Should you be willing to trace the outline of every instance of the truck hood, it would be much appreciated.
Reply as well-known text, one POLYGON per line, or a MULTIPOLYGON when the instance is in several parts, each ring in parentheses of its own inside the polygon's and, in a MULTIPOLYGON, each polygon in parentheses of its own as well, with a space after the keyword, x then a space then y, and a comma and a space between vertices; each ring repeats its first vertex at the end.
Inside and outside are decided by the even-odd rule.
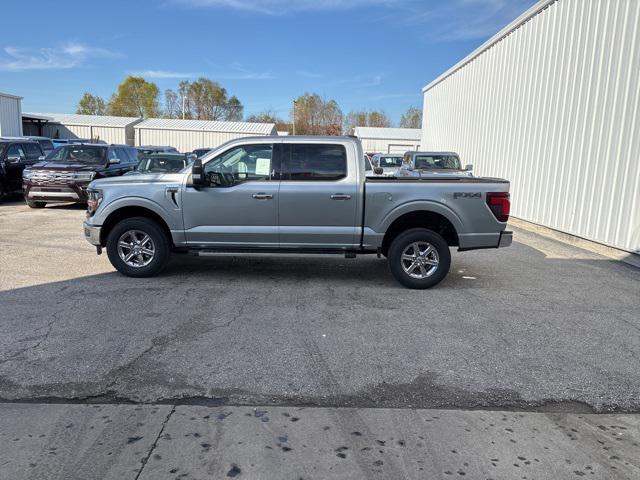
POLYGON ((50 162, 39 162, 30 167, 31 170, 63 171, 71 171, 75 172, 82 171, 95 171, 105 167, 103 164, 72 163, 50 162))
POLYGON ((109 187, 121 185, 126 186, 131 186, 137 184, 162 184, 166 183, 169 184, 182 183, 185 173, 154 173, 152 174, 147 174, 125 175, 116 177, 112 177, 94 180, 89 184, 89 188, 96 188, 109 187))

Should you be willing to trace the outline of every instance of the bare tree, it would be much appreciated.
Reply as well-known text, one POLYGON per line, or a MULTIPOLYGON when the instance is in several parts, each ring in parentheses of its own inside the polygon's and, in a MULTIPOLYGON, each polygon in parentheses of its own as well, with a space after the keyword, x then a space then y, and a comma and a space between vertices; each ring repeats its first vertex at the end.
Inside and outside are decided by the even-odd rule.
POLYGON ((177 93, 170 89, 166 89, 164 93, 165 100, 164 103, 164 116, 167 118, 181 118, 181 106, 179 98, 177 93))
POLYGON ((340 135, 342 131, 343 114, 335 100, 326 100, 322 98, 317 94, 306 93, 294 100, 294 106, 291 112, 292 122, 295 117, 295 130, 297 134, 320 135, 340 135))
POLYGON ((360 126, 379 127, 389 127, 392 125, 391 121, 386 113, 382 111, 375 111, 368 111, 370 112, 362 111, 353 111, 348 114, 345 119, 345 132, 351 132, 356 127, 360 126))
POLYGON ((402 116, 400 122, 400 127, 405 128, 415 128, 417 129, 422 127, 422 111, 415 107, 410 107, 402 116))

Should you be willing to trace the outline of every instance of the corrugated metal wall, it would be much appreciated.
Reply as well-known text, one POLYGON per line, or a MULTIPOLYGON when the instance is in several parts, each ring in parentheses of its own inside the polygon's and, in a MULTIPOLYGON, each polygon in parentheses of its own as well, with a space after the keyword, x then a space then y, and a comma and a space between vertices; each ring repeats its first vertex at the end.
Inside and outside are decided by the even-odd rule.
POLYGON ((444 78, 429 85, 424 93, 423 148, 458 151, 464 163, 473 163, 476 174, 504 177, 512 181, 512 215, 523 219, 629 251, 640 252, 640 66, 640 0, 556 0, 471 61, 444 78))
POLYGON ((144 128, 135 128, 136 133, 135 137, 136 145, 151 145, 172 146, 176 148, 181 152, 190 152, 197 148, 214 148, 228 141, 233 139, 259 135, 255 133, 245 133, 213 132, 201 131, 179 130, 144 128))
POLYGON ((20 99, 15 97, 0 95, 0 136, 21 136, 22 134, 21 106, 20 99))
POLYGON ((127 143, 126 127, 112 127, 100 126, 78 125, 64 125, 56 123, 43 124, 43 131, 42 135, 52 138, 77 138, 99 140, 105 141, 107 143, 123 144, 127 143))
POLYGON ((418 150, 420 143, 419 141, 415 142, 404 140, 382 139, 360 138, 363 146, 363 151, 371 153, 403 153, 410 150, 418 150))

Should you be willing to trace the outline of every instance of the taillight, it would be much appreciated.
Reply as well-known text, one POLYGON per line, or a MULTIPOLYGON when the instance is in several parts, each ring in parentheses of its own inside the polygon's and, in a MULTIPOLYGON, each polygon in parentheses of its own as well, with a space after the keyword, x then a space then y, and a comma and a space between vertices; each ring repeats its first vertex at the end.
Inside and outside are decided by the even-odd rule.
POLYGON ((507 222, 509 217, 510 211, 510 203, 509 196, 510 196, 508 192, 490 192, 486 194, 486 201, 489 207, 496 218, 500 222, 507 222))

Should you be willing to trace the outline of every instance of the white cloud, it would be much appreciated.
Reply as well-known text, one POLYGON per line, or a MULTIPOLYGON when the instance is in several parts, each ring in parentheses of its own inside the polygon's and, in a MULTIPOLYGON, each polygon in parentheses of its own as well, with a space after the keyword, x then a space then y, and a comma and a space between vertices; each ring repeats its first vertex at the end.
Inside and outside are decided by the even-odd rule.
POLYGON ((173 3, 196 7, 223 7, 265 14, 285 14, 293 12, 306 11, 341 10, 352 9, 360 7, 383 5, 394 5, 402 2, 404 0, 288 0, 173 0, 173 3))
POLYGON ((161 70, 143 70, 131 72, 132 75, 146 78, 163 79, 178 79, 195 78, 203 75, 204 74, 189 72, 181 72, 161 70))
POLYGON ((48 48, 30 49, 8 46, 3 48, 4 55, 0 55, 0 70, 16 72, 30 70, 67 69, 76 67, 80 65, 91 58, 108 57, 112 58, 121 56, 120 54, 106 49, 91 47, 81 43, 71 42, 55 48, 48 48))
POLYGON ((380 24, 405 26, 409 34, 423 37, 432 42, 445 42, 486 38, 495 33, 527 8, 534 4, 536 0, 443 0, 437 1, 415 0, 169 0, 174 4, 192 7, 227 8, 260 14, 283 15, 308 11, 333 11, 357 9, 365 13, 375 7, 377 16, 373 21, 380 24))

